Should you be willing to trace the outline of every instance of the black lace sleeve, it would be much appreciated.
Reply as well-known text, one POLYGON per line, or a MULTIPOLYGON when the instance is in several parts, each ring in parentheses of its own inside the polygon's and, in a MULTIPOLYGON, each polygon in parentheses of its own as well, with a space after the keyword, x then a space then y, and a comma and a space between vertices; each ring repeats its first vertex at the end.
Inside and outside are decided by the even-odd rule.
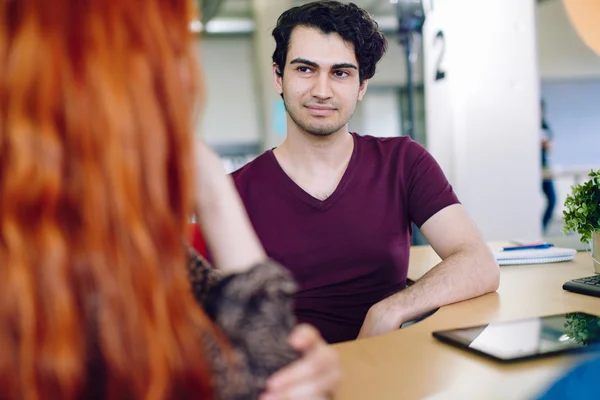
POLYGON ((213 267, 207 260, 195 251, 192 247, 188 246, 187 249, 189 278, 192 290, 195 297, 199 304, 203 306, 209 291, 223 276, 221 272, 213 267))
POLYGON ((219 399, 253 399, 263 392, 267 378, 281 368, 299 357, 298 353, 290 347, 287 341, 295 322, 292 310, 292 297, 296 287, 290 273, 273 261, 266 261, 243 273, 219 277, 214 284, 210 284, 203 303, 206 313, 218 326, 232 347, 234 363, 227 361, 222 349, 212 341, 207 342, 207 354, 213 362, 212 366, 215 379, 215 393, 219 399))

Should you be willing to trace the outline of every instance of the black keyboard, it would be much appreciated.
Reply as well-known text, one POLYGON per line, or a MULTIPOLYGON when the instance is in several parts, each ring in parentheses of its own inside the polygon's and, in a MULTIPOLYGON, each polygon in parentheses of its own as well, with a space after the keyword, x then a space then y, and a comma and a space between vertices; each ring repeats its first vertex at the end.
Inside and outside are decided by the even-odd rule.
POLYGON ((593 296, 600 297, 600 275, 595 275, 593 276, 575 279, 564 283, 563 288, 565 290, 581 294, 593 296))

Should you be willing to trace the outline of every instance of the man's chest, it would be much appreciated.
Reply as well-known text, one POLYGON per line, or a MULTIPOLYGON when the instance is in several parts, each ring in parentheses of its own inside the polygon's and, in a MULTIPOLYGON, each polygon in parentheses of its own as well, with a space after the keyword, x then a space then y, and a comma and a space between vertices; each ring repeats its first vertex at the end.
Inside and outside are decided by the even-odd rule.
POLYGON ((395 195, 382 196, 365 189, 359 194, 341 196, 336 202, 326 209, 318 209, 297 198, 284 196, 278 201, 267 202, 263 204, 248 204, 248 210, 255 229, 268 254, 291 270, 304 287, 319 286, 320 282, 352 280, 374 275, 376 280, 384 280, 406 267, 410 242, 410 229, 405 204, 395 195))

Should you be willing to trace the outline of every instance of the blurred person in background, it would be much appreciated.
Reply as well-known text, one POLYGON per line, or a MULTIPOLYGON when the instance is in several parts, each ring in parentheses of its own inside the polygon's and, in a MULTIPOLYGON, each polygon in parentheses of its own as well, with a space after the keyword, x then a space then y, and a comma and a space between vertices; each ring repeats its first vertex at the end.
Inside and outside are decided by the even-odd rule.
POLYGON ((218 398, 227 399, 328 398, 338 382, 339 368, 335 354, 309 325, 295 328, 290 303, 296 286, 289 273, 266 256, 217 157, 200 143, 194 145, 192 135, 193 110, 201 103, 203 91, 189 25, 195 13, 191 1, 21 0, 0 2, 0 398, 5 399, 65 399, 218 398), (186 253, 185 239, 190 215, 195 207, 218 271, 211 269, 204 261, 186 253), (190 287, 186 261, 190 267, 194 292, 190 287))
POLYGON ((547 121, 546 116, 546 107, 545 102, 542 98, 540 105, 541 119, 541 152, 542 174, 542 189, 546 199, 546 208, 543 215, 542 222, 543 233, 546 234, 548 226, 552 218, 556 202, 556 194, 549 161, 549 154, 552 149, 552 144, 553 134, 547 121))

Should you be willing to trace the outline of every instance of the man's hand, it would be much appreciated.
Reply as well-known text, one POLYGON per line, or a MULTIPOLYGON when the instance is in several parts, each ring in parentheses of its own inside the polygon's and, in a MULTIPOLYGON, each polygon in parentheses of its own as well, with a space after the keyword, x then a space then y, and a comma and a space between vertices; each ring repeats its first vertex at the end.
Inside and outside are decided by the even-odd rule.
POLYGON ((366 316, 358 336, 357 339, 367 338, 387 333, 398 329, 402 323, 398 316, 397 310, 395 310, 389 299, 385 299, 373 305, 369 310, 366 316))
POLYGON ((317 330, 312 326, 303 324, 296 327, 290 335, 289 340, 291 346, 302 353, 302 357, 298 360, 275 373, 267 382, 266 392, 261 395, 260 400, 281 400, 308 399, 321 400, 330 399, 341 377, 340 367, 337 353, 325 343, 317 330))

